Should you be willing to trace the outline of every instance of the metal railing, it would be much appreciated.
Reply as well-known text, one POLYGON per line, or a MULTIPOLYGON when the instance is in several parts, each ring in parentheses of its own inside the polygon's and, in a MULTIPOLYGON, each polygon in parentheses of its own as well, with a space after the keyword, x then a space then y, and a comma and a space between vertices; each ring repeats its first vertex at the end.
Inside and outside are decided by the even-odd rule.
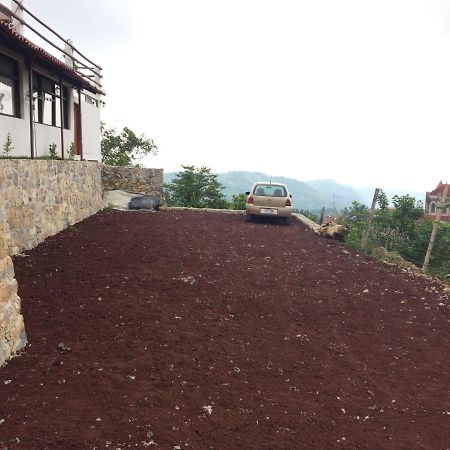
POLYGON ((102 88, 101 79, 102 79, 101 66, 95 63, 78 50, 69 39, 64 38, 25 7, 23 5, 20 0, 12 0, 17 6, 17 10, 22 10, 22 12, 28 14, 29 17, 50 32, 54 39, 55 37, 63 42, 65 48, 63 49, 49 38, 45 36, 35 28, 36 26, 31 24, 18 14, 10 10, 9 11, 12 17, 29 30, 57 50, 67 57, 73 69, 83 78, 88 82, 94 84, 100 89, 102 88))

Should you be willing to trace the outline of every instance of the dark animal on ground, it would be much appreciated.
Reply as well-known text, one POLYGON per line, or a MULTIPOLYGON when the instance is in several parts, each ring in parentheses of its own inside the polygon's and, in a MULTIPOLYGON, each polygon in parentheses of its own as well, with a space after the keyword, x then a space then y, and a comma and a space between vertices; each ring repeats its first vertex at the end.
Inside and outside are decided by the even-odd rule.
POLYGON ((133 210, 144 209, 158 211, 161 205, 161 202, 159 198, 153 195, 142 195, 144 196, 133 197, 128 204, 128 209, 133 210))

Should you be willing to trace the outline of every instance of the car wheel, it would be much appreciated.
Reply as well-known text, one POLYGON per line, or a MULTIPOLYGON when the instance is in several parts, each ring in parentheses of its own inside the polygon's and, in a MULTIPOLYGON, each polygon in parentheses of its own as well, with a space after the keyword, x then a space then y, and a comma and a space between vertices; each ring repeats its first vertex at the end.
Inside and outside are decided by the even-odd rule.
POLYGON ((283 223, 285 224, 283 225, 289 226, 291 223, 291 217, 285 217, 283 223))
POLYGON ((253 216, 248 214, 246 214, 245 219, 245 221, 250 223, 253 222, 253 216))

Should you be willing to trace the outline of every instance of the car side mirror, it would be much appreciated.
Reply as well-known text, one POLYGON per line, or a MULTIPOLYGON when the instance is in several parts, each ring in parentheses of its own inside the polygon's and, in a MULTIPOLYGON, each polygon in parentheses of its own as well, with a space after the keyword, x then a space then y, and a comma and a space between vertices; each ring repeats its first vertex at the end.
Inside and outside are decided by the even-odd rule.
POLYGON ((248 191, 244 193, 246 194, 244 195, 250 195, 250 192, 248 191))
POLYGON ((290 194, 290 198, 292 198, 292 194, 290 194))

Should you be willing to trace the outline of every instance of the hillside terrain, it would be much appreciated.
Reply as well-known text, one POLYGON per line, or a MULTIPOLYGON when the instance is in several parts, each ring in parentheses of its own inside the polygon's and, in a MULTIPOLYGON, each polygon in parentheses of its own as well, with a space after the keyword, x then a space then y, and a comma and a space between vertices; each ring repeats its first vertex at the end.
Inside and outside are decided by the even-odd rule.
MULTIPOLYGON (((287 184, 293 197, 293 207, 300 209, 309 210, 317 213, 324 205, 328 211, 332 211, 334 203, 337 210, 343 209, 345 207, 351 205, 352 201, 356 200, 361 202, 365 201, 353 187, 340 184, 332 180, 319 180, 307 182, 303 182, 295 179, 281 176, 272 177, 272 181, 278 181, 287 184)), ((270 180, 270 176, 260 172, 236 171, 218 174, 218 180, 224 187, 223 193, 229 199, 234 195, 248 191, 254 182, 270 180)), ((169 182, 174 178, 175 173, 164 173, 164 181, 169 182)))
MULTIPOLYGON (((319 213, 323 205, 329 213, 333 213, 334 205, 337 211, 349 206, 354 200, 370 206, 375 188, 373 187, 357 188, 328 179, 319 180, 301 181, 291 178, 280 176, 272 177, 272 180, 282 182, 287 184, 293 197, 293 206, 299 209, 308 210, 314 213, 319 213)), ((218 180, 224 187, 223 193, 229 200, 234 195, 248 191, 254 182, 270 180, 270 176, 260 172, 238 171, 232 171, 218 174, 218 180)), ((399 190, 384 189, 390 201, 394 195, 403 195, 408 194, 413 196, 418 200, 424 201, 425 193, 399 190)), ((171 182, 175 176, 175 172, 164 173, 164 182, 171 182)))

